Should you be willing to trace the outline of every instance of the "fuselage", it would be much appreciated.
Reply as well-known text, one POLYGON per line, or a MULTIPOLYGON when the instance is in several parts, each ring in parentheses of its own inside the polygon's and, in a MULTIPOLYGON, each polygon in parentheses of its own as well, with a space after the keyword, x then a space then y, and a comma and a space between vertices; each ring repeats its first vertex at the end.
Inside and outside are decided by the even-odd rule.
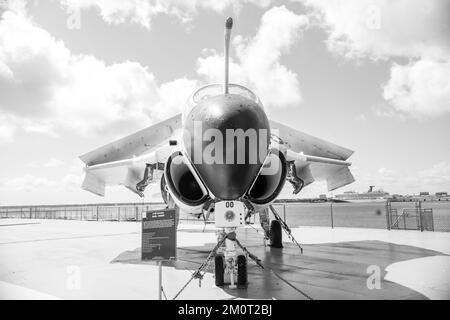
POLYGON ((192 164, 210 191, 218 198, 225 200, 239 199, 248 190, 259 171, 267 155, 270 141, 270 131, 269 122, 263 110, 256 102, 237 94, 227 94, 213 97, 201 102, 191 110, 184 123, 183 142, 186 152, 192 164))
MULTIPOLYGON (((169 181, 168 186, 176 202, 182 206, 191 204, 192 211, 198 212, 201 203, 207 199, 215 201, 230 200, 242 200, 247 198, 265 196, 275 191, 274 182, 270 181, 271 177, 260 177, 264 167, 277 160, 270 156, 271 152, 271 135, 269 121, 257 96, 245 87, 229 84, 229 93, 221 93, 221 85, 210 85, 197 90, 188 101, 183 118, 183 124, 180 150, 178 154, 169 159, 165 173, 169 181), (176 165, 176 161, 184 163, 176 165)), ((273 172, 277 187, 281 179, 280 174, 280 167, 273 172)))

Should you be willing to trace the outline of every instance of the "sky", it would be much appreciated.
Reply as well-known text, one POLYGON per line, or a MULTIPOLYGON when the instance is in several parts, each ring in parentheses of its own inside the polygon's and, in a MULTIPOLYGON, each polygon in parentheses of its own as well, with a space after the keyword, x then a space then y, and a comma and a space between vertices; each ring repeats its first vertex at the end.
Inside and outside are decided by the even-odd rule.
MULTIPOLYGON (((144 0, 38 0, 32 1, 0 0, 0 205, 79 203, 142 201, 124 187, 110 187, 104 199, 80 189, 83 178, 83 164, 77 156, 183 111, 184 102, 195 89, 209 82, 222 82, 223 48, 223 26, 227 15, 234 18, 231 51, 230 81, 248 86, 259 96, 269 118, 356 151, 350 159, 356 182, 337 190, 333 194, 349 190, 366 191, 371 184, 392 194, 416 194, 422 191, 450 191, 450 2, 446 0, 315 0, 282 1, 144 0)), ((298 197, 313 197, 327 192, 325 183, 317 182, 305 188, 298 197)), ((145 200, 159 199, 159 186, 148 188, 145 200)), ((288 184, 281 196, 290 198, 292 189, 288 184)))

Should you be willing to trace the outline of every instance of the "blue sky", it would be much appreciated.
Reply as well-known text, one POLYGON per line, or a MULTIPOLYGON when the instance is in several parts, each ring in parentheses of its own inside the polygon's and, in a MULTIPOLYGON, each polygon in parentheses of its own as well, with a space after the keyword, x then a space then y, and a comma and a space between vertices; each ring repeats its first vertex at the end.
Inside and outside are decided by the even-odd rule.
MULTIPOLYGON (((232 44, 231 81, 246 85, 260 96, 269 117, 303 131, 354 150, 352 170, 357 182, 334 193, 349 190, 365 191, 369 184, 393 193, 408 193, 450 191, 450 149, 448 145, 450 112, 450 5, 446 0, 418 1, 355 1, 229 1, 219 2, 203 0, 163 1, 123 0, 119 1, 93 0, 13 1, 1 1, 0 47, 0 204, 23 204, 140 201, 134 194, 123 188, 110 188, 103 199, 79 189, 84 174, 78 156, 99 146, 180 112, 187 97, 197 86, 222 79, 223 22, 229 14, 235 20, 232 44)), ((307 197, 327 192, 325 184, 319 182, 307 187, 300 196, 307 197)), ((147 191, 147 199, 157 198, 158 187, 147 191)), ((290 193, 289 185, 283 192, 284 197, 290 193)))

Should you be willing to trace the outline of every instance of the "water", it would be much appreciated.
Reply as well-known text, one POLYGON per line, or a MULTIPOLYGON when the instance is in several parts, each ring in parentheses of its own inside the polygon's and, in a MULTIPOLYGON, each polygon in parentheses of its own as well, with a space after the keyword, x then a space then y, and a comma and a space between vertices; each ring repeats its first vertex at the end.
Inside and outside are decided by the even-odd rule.
MULTIPOLYGON (((332 203, 333 217, 333 223, 334 227, 352 227, 373 228, 386 229, 387 227, 385 202, 362 202, 358 203, 332 203)), ((306 226, 331 226, 331 203, 286 203, 285 210, 286 221, 290 227, 306 226)), ((450 231, 450 202, 422 202, 422 208, 433 208, 434 225, 435 231, 450 231)), ((414 208, 415 203, 405 202, 399 202, 397 203, 392 203, 392 208, 397 208, 400 213, 403 208, 414 208)), ((284 213, 282 204, 275 204, 275 208, 283 218, 284 213)), ((413 226, 414 221, 409 218, 408 226, 413 226)))

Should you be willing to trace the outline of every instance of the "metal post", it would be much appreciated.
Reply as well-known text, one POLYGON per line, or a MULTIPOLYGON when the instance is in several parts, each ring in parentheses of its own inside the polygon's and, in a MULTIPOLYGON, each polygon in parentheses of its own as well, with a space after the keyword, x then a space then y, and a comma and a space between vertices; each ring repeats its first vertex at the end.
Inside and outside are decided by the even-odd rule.
POLYGON ((404 230, 406 230, 406 217, 405 210, 407 209, 404 209, 402 213, 404 222, 404 230))
POLYGON ((162 300, 162 260, 158 260, 159 277, 158 284, 158 300, 162 300))
POLYGON ((120 206, 118 206, 118 222, 120 222, 120 206))
POLYGON ((96 206, 96 221, 99 221, 99 206, 96 206))
POLYGON ((424 231, 422 217, 421 203, 419 200, 418 205, 418 209, 419 219, 420 229, 422 233, 424 231))
POLYGON ((390 232, 391 228, 391 222, 390 215, 391 217, 390 203, 388 199, 386 202, 386 216, 387 228, 390 232))
POLYGON ((331 226, 334 230, 334 226, 333 211, 333 201, 331 201, 330 209, 331 217, 331 226))
POLYGON ((286 221, 286 204, 283 204, 283 216, 285 223, 286 221))

